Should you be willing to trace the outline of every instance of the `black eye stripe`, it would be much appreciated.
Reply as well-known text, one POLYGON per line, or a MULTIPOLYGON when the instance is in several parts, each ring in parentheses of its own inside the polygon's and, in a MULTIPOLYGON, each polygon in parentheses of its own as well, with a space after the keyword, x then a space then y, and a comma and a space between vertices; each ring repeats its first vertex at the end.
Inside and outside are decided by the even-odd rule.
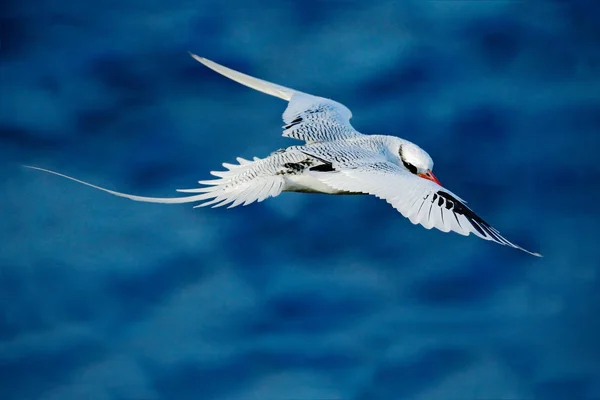
POLYGON ((402 153, 402 146, 400 146, 399 151, 399 155, 405 167, 413 174, 417 174, 417 168, 413 165, 405 161, 403 156, 402 153))
POLYGON ((411 173, 416 174, 417 174, 417 168, 413 165, 407 162, 402 159, 404 165, 411 173))

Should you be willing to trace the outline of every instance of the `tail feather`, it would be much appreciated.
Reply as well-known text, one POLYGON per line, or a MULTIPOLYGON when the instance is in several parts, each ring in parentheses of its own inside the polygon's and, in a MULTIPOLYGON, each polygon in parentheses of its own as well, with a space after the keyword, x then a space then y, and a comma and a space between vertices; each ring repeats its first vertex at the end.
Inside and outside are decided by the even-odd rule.
POLYGON ((134 201, 154 203, 171 204, 179 204, 201 201, 207 193, 203 193, 199 195, 190 196, 174 198, 165 198, 153 197, 139 196, 115 191, 105 188, 80 180, 73 177, 50 170, 37 167, 24 165, 25 168, 27 168, 44 172, 59 176, 70 180, 119 197, 123 197, 134 201))
POLYGON ((217 183, 211 183, 216 181, 217 180, 213 180, 211 181, 203 181, 199 182, 202 184, 209 185, 216 185, 214 186, 187 189, 176 189, 177 192, 184 193, 207 193, 218 189, 215 186, 219 184, 217 183), (206 182, 212 182, 210 183, 204 183, 206 182))

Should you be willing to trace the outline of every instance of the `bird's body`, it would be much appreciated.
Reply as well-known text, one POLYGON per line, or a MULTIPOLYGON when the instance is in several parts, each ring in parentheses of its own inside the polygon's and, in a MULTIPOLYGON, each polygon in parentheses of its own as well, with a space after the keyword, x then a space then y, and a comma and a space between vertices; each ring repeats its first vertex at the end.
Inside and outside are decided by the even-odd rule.
POLYGON ((226 205, 234 207, 240 204, 246 205, 256 201, 265 200, 261 194, 269 193, 269 197, 273 197, 282 192, 318 193, 339 195, 346 194, 364 194, 362 192, 333 187, 326 182, 340 171, 333 166, 337 157, 341 160, 350 161, 351 153, 343 154, 351 151, 358 155, 362 152, 376 155, 398 166, 399 157, 395 157, 388 147, 396 138, 380 135, 371 135, 367 137, 358 137, 322 143, 318 142, 277 150, 267 157, 262 159, 247 160, 237 157, 237 164, 224 164, 228 171, 211 171, 218 179, 200 181, 201 184, 210 185, 210 188, 187 189, 178 191, 192 193, 207 193, 200 200, 212 199, 198 206, 217 205, 226 205))
POLYGON ((385 200, 413 223, 423 225, 426 229, 436 228, 445 232, 452 231, 465 235, 471 234, 539 256, 512 243, 468 208, 463 200, 443 187, 432 173, 433 161, 427 153, 412 142, 394 136, 382 135, 364 135, 355 130, 349 122, 352 115, 348 108, 332 100, 308 94, 246 75, 197 56, 191 55, 198 61, 219 73, 246 86, 283 99, 289 102, 283 115, 284 127, 283 136, 303 141, 305 143, 276 151, 264 158, 249 160, 237 158, 237 164, 224 163, 225 171, 211 171, 217 179, 198 181, 203 187, 177 190, 191 195, 177 198, 159 198, 131 195, 110 190, 55 172, 35 167, 31 168, 49 172, 119 196, 138 201, 162 203, 179 203, 200 202, 196 207, 246 205, 280 195, 282 191, 337 195, 358 194, 369 194, 385 200))

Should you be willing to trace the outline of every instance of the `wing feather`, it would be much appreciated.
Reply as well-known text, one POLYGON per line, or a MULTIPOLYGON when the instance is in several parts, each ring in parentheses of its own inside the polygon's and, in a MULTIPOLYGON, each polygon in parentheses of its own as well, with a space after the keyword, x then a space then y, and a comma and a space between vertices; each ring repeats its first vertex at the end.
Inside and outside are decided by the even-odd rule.
POLYGON ((264 80, 250 76, 194 54, 189 53, 194 59, 218 73, 241 84, 256 90, 285 100, 289 102, 288 106, 284 112, 282 118, 285 124, 282 136, 305 141, 308 143, 329 141, 361 136, 352 126, 349 122, 352 116, 350 110, 342 104, 330 99, 319 97, 264 80))
POLYGON ((199 181, 199 183, 207 186, 190 189, 177 189, 178 192, 191 193, 191 196, 166 198, 139 196, 115 191, 92 184, 57 172, 37 167, 29 166, 24 167, 59 176, 116 196, 127 198, 131 200, 143 202, 171 204, 190 203, 200 203, 194 208, 208 206, 219 207, 227 205, 231 208, 242 204, 247 205, 257 201, 260 202, 269 197, 274 197, 280 194, 284 187, 285 182, 283 176, 275 173, 275 169, 278 163, 289 161, 290 162, 298 161, 306 157, 305 153, 297 152, 277 155, 277 160, 269 159, 256 159, 252 162, 242 159, 239 165, 226 163, 222 164, 228 171, 212 171, 211 173, 220 178, 216 179, 199 181))
POLYGON ((297 91, 293 89, 289 88, 244 74, 192 53, 189 54, 197 61, 218 73, 241 84, 261 92, 289 101, 297 91))
POLYGON ((337 172, 328 174, 322 178, 323 182, 338 190, 349 190, 374 195, 385 200, 389 203, 414 224, 419 224, 428 229, 435 228, 445 232, 453 231, 466 236, 472 233, 480 238, 518 249, 536 256, 542 256, 537 253, 531 252, 507 240, 494 228, 477 215, 451 192, 432 182, 417 177, 386 161, 379 161, 372 164, 366 164, 343 168, 337 172))
POLYGON ((303 93, 295 93, 291 99, 288 106, 283 114, 284 128, 282 136, 305 141, 308 143, 317 142, 326 142, 345 139, 362 136, 364 136, 354 129, 350 123, 352 115, 349 109, 340 103, 324 98, 310 95, 303 93))

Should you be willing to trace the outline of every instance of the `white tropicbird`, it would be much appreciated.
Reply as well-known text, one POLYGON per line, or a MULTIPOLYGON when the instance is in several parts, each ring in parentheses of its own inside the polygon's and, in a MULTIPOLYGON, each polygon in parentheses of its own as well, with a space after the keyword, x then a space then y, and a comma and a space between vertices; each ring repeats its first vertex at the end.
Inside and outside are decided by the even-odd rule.
POLYGON ((277 196, 284 191, 340 195, 345 194, 369 194, 385 200, 413 223, 429 229, 434 227, 444 232, 453 231, 466 236, 472 233, 481 238, 524 251, 535 256, 541 255, 524 249, 508 240, 465 205, 465 201, 442 186, 432 172, 434 162, 428 153, 410 141, 389 135, 364 135, 355 130, 350 123, 352 115, 348 108, 335 101, 305 93, 244 74, 190 53, 194 59, 220 74, 246 86, 289 102, 283 116, 283 136, 304 141, 305 145, 297 145, 275 151, 266 158, 249 160, 237 157, 238 164, 222 163, 228 171, 210 171, 218 179, 199 181, 205 187, 190 189, 177 189, 178 192, 195 193, 190 196, 174 198, 143 197, 114 191, 88 183, 60 173, 32 166, 26 167, 54 174, 115 195, 136 201, 160 203, 179 203, 204 202, 194 207, 213 206, 213 207, 246 205, 277 196))

